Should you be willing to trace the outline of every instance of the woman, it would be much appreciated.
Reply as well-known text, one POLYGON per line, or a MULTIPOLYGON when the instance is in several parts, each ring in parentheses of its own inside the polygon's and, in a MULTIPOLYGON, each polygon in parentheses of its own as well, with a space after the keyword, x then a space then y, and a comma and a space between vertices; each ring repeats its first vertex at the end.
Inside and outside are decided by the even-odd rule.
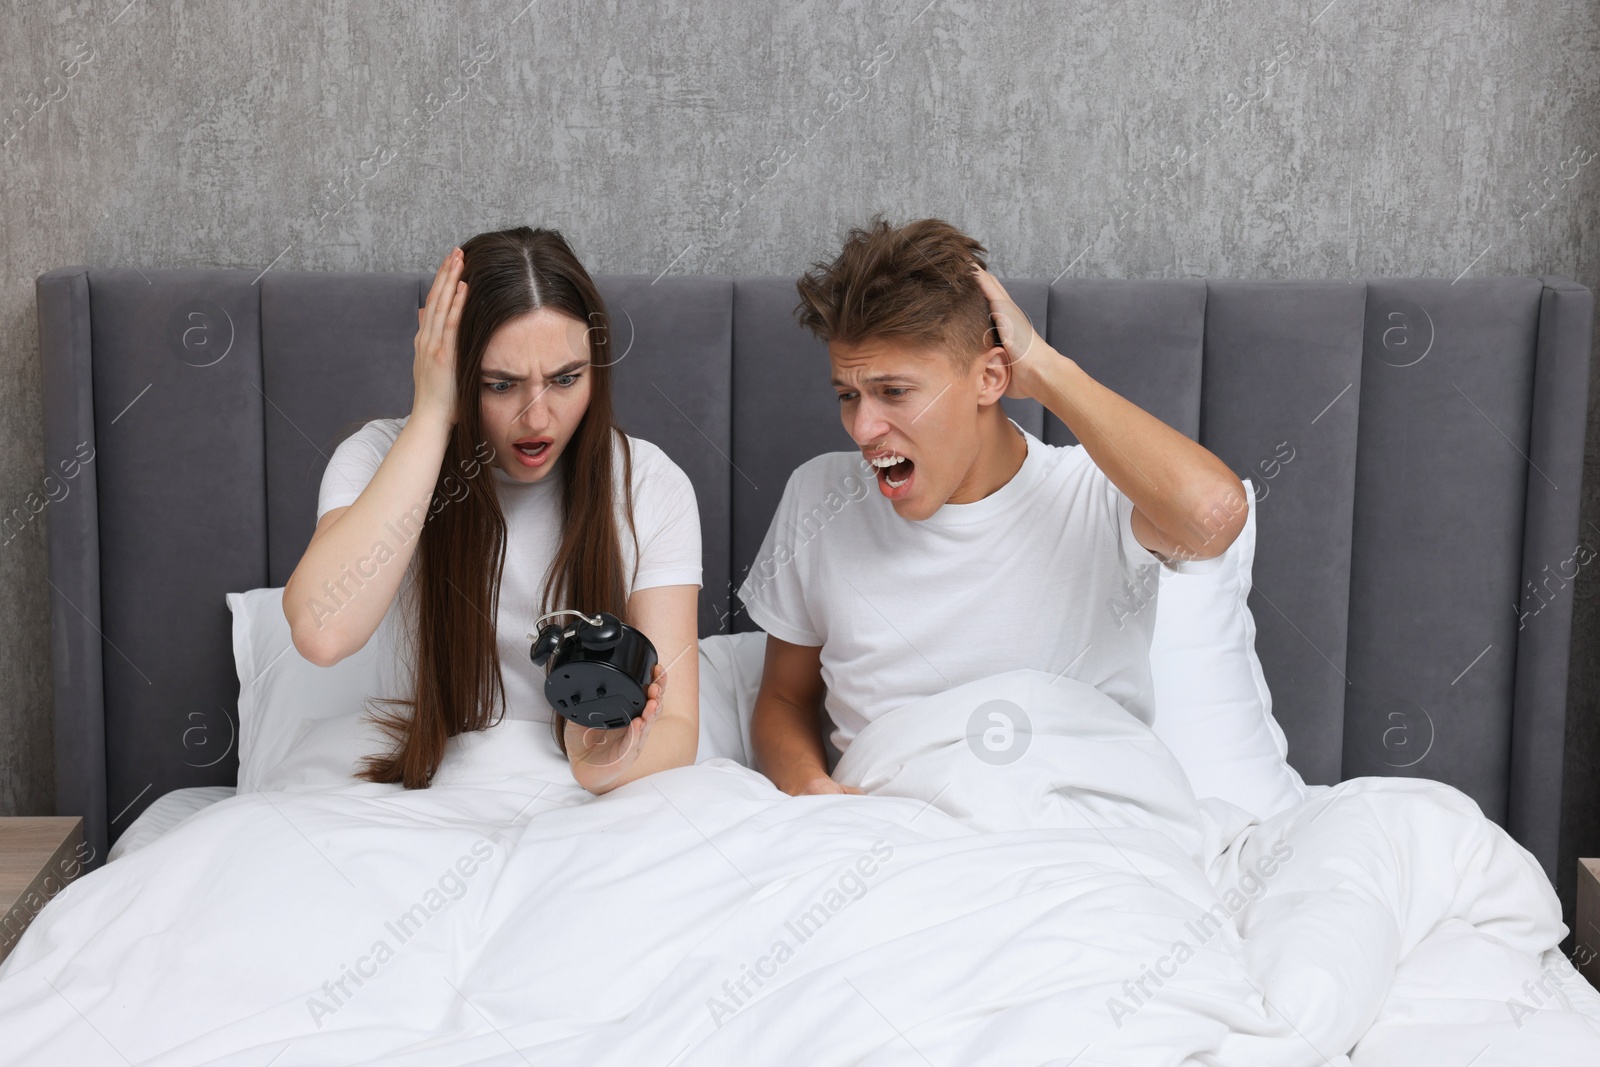
POLYGON ((393 752, 367 758, 360 777, 419 789, 430 784, 451 735, 492 726, 502 715, 548 721, 578 783, 598 794, 658 770, 694 763, 698 736, 697 592, 701 578, 698 512, 691 482, 660 449, 615 427, 611 399, 612 353, 606 311, 592 280, 558 232, 521 227, 477 235, 448 255, 435 275, 415 340, 413 409, 407 419, 370 421, 336 450, 323 477, 317 528, 283 595, 295 646, 308 660, 326 667, 363 648, 400 592, 416 674, 412 699, 387 701, 410 711, 381 713, 378 722, 394 743, 393 752), (528 653, 538 617, 568 607, 588 614, 609 611, 650 637, 660 655, 643 713, 625 729, 584 729, 552 713, 528 653), (350 598, 331 611, 323 593, 341 588, 350 598))

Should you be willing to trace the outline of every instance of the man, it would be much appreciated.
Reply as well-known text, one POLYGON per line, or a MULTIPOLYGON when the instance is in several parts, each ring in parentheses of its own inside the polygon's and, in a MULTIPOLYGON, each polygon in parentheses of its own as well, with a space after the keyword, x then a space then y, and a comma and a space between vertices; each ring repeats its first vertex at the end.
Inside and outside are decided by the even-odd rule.
POLYGON ((763 676, 753 715, 752 740, 758 767, 788 794, 860 792, 831 780, 816 712, 824 704, 839 752, 874 718, 918 698, 1004 671, 1028 667, 1092 683, 1147 723, 1154 718, 1149 651, 1159 566, 1202 570, 1234 541, 1247 517, 1242 483, 1215 455, 1097 382, 1040 337, 984 265, 984 246, 941 220, 929 219, 894 228, 880 219, 851 233, 839 255, 799 279, 801 323, 826 342, 843 424, 860 451, 816 456, 792 474, 759 556, 738 593, 753 620, 768 634, 763 676), (1005 416, 1000 399, 1035 397, 1072 430, 1081 446, 1047 446, 1005 416))

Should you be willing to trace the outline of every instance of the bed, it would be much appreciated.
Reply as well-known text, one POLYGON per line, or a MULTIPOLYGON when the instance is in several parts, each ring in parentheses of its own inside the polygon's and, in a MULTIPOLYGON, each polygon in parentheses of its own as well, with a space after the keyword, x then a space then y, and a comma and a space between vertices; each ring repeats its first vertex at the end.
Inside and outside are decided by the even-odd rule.
MULTIPOLYGON (((1258 534, 1249 589, 1253 644, 1305 803, 1262 819, 1198 797, 1164 747, 1080 687, 1009 676, 993 683, 1035 714, 1035 760, 1003 795, 972 773, 899 751, 959 752, 964 693, 936 697, 905 730, 854 746, 836 773, 871 786, 869 798, 781 798, 736 758, 716 757, 588 802, 516 722, 454 743, 440 787, 404 797, 383 786, 246 791, 240 780, 241 684, 226 594, 283 586, 309 536, 325 457, 361 421, 409 409, 410 338, 428 275, 64 268, 37 279, 48 462, 59 485, 48 506, 59 813, 83 815, 93 870, 49 904, 0 971, 0 1005, 24 1062, 549 1063, 1586 1063, 1600 1054, 1600 1000, 1571 968, 1555 893, 1571 599, 1558 596, 1575 551, 1592 310, 1591 293, 1564 278, 1308 280, 1007 280, 1008 289, 1052 342, 1108 385, 1207 446, 1255 486, 1258 534), (1077 795, 1061 786, 1115 770, 1115 782, 1077 795), (1219 898, 1221 930, 1187 927, 1219 898)), ((695 482, 705 541, 701 637, 750 632, 732 592, 753 559, 790 469, 818 452, 848 447, 820 370, 826 354, 793 323, 790 278, 601 277, 614 322, 619 415, 630 432, 660 444, 695 482)), ((1073 444, 1068 430, 1035 405, 1006 403, 1013 418, 1049 443, 1073 444)))

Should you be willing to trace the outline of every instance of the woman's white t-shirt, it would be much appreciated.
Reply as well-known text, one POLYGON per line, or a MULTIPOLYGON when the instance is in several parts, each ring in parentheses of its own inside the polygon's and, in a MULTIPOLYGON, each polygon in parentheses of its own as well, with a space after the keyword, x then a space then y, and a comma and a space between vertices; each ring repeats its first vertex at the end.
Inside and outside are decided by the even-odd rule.
MULTIPOLYGON (((549 722, 553 713, 543 693, 543 673, 528 657, 548 570, 559 546, 562 520, 560 486, 568 456, 564 453, 549 474, 538 482, 522 483, 497 467, 489 466, 507 524, 506 551, 496 623, 498 652, 506 699, 505 718, 549 722)), ((701 585, 701 539, 696 496, 689 478, 657 445, 629 435, 638 568, 634 574, 635 547, 621 507, 622 444, 614 442, 613 458, 617 489, 617 515, 625 575, 635 575, 628 593, 662 585, 701 585)), ((354 503, 377 470, 407 418, 371 420, 337 447, 322 478, 317 513, 318 521, 330 510, 354 503)), ((418 559, 413 555, 404 581, 389 610, 392 615, 400 609, 406 588, 414 579, 418 559)))

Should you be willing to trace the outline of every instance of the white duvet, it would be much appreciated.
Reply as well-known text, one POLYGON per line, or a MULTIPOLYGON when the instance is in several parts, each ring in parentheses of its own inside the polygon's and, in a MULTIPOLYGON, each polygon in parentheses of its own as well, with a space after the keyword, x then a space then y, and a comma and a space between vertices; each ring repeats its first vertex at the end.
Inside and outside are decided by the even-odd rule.
POLYGON ((1600 1002, 1553 949, 1565 934, 1555 896, 1535 860, 1457 791, 1425 780, 1357 778, 1262 824, 1225 802, 1196 801, 1180 768, 1149 730, 1089 685, 1019 670, 907 705, 863 730, 835 772, 871 795, 787 798, 756 773, 724 759, 662 773, 596 798, 577 787, 536 724, 513 722, 455 739, 434 786, 421 791, 358 783, 335 791, 245 794, 212 805, 151 844, 78 880, 42 910, 0 972, 0 1061, 36 1064, 308 1064, 1003 1065, 1600 1064, 1600 1002), (1005 700, 1032 724, 1009 764, 985 760, 980 709, 1005 700))

